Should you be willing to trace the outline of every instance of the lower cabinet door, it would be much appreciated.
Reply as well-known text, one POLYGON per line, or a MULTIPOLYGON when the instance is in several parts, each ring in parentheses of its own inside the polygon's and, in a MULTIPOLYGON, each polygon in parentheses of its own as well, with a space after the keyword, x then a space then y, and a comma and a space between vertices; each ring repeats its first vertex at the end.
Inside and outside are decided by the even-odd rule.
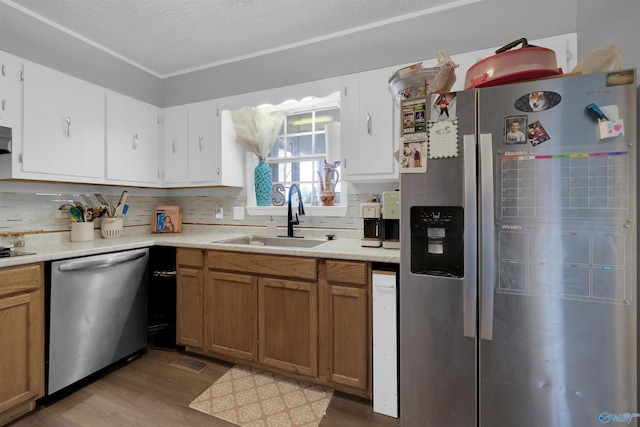
POLYGON ((199 348, 203 348, 203 272, 202 268, 180 267, 179 265, 177 275, 177 310, 176 329, 177 333, 176 340, 178 344, 199 348))
POLYGON ((317 378, 318 370, 318 289, 316 283, 290 280, 267 278, 261 278, 259 282, 259 363, 286 371, 317 378))
POLYGON ((5 297, 0 296, 0 413, 42 396, 44 391, 44 312, 42 291, 38 290, 31 292, 5 297))
POLYGON ((209 270, 207 272, 204 292, 205 304, 205 335, 204 340, 205 350, 230 356, 239 359, 255 361, 257 353, 257 277, 250 275, 227 273, 209 270))
POLYGON ((335 383, 362 389, 368 388, 369 355, 368 308, 368 294, 366 288, 335 285, 327 285, 327 311, 326 316, 328 364, 328 380, 335 383))

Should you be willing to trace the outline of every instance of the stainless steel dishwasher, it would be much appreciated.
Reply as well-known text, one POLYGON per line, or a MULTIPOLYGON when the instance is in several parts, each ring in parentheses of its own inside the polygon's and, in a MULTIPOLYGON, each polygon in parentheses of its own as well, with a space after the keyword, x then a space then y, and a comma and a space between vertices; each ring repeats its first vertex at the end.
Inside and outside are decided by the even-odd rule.
POLYGON ((145 349, 147 344, 147 317, 148 267, 149 249, 142 249, 50 262, 50 286, 48 290, 47 395, 54 393, 118 361, 145 349))

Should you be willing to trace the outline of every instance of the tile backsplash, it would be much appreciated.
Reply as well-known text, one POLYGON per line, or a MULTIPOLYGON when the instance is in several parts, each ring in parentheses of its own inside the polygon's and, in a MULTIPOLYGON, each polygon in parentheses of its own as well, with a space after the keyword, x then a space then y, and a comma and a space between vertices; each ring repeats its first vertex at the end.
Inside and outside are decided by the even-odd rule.
MULTIPOLYGON (((246 195, 239 190, 231 192, 215 188, 180 190, 153 189, 107 186, 53 183, 17 182, 0 182, 0 236, 16 233, 51 232, 69 231, 71 222, 64 211, 58 210, 61 205, 78 201, 86 203, 86 198, 91 199, 97 206, 98 202, 93 193, 100 193, 110 202, 116 203, 122 191, 126 189, 129 194, 127 200, 129 207, 124 223, 125 227, 150 225, 157 205, 179 205, 183 218, 183 224, 206 225, 264 226, 270 216, 253 216, 245 214, 244 221, 233 220, 233 207, 246 206, 246 195), (223 211, 223 219, 216 219, 215 210, 221 206, 223 211)), ((360 230, 364 227, 360 216, 360 204, 375 195, 371 192, 358 193, 350 191, 346 216, 342 217, 304 216, 301 220, 301 227, 310 228, 360 230)), ((286 227, 286 217, 274 215, 279 227, 286 227)))

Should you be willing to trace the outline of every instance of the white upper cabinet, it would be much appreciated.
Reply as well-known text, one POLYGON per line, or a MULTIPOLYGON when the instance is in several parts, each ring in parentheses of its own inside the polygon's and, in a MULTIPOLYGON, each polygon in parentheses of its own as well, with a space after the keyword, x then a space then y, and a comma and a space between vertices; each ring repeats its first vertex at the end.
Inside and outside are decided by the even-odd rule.
POLYGON ((388 90, 388 79, 394 69, 378 69, 371 71, 355 74, 347 77, 346 93, 343 93, 341 109, 341 133, 342 167, 343 179, 350 182, 367 181, 372 182, 393 181, 398 179, 398 172, 397 163, 394 157, 394 152, 397 148, 398 137, 394 133, 394 126, 397 116, 393 100, 388 90))
POLYGON ((22 60, 19 58, 0 50, 0 125, 7 127, 16 127, 20 124, 22 100, 22 60))
POLYGON ((192 104, 166 108, 163 111, 163 155, 164 168, 163 175, 163 187, 174 187, 215 186, 219 185, 240 187, 244 185, 243 172, 244 158, 242 149, 234 143, 220 137, 221 128, 216 99, 192 104))
POLYGON ((24 61, 24 91, 22 157, 22 171, 26 174, 40 174, 60 176, 52 179, 79 182, 101 182, 104 176, 104 89, 84 81, 37 64, 24 61))
MULTIPOLYGON (((219 161, 219 155, 222 148, 219 143, 219 117, 217 111, 217 104, 213 101, 207 101, 188 105, 189 176, 189 181, 193 183, 203 183, 208 182, 216 184, 222 184, 223 177, 221 174, 222 170, 222 166, 219 161)), ((228 184, 230 185, 238 185, 238 182, 228 184)), ((233 165, 228 165, 229 170, 233 165)))
POLYGON ((159 143, 159 122, 160 108, 114 92, 107 91, 107 133, 106 137, 107 145, 107 182, 116 181, 120 184, 159 186, 159 160, 160 156, 159 143))
POLYGON ((185 106, 178 106, 163 109, 163 128, 162 132, 163 148, 163 184, 167 185, 172 184, 179 184, 188 182, 189 174, 189 167, 188 162, 189 158, 188 137, 188 108, 185 106))

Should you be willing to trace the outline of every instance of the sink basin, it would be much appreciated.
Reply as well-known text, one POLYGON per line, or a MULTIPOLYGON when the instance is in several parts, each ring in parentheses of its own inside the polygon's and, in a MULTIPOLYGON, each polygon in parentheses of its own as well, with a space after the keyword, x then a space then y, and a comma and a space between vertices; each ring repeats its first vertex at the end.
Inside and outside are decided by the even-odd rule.
POLYGON ((327 242, 326 240, 310 239, 305 238, 275 237, 268 237, 262 236, 250 235, 248 236, 244 236, 216 241, 211 243, 218 243, 242 245, 262 246, 281 247, 312 248, 327 242))

